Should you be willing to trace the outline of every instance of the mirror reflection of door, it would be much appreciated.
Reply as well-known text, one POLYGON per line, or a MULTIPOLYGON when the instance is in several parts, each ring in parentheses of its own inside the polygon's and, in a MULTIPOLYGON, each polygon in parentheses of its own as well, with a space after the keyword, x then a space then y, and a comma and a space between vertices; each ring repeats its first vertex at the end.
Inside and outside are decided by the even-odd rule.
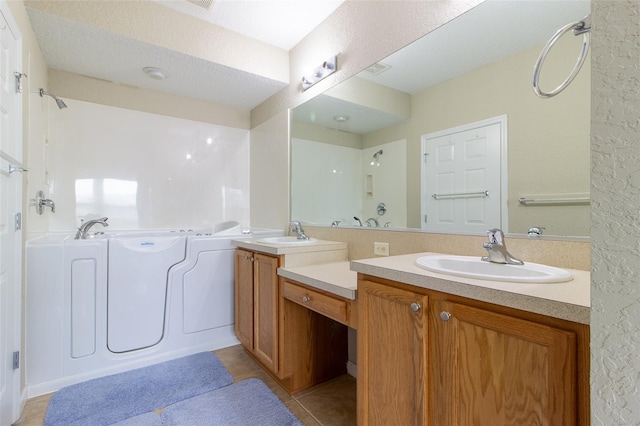
POLYGON ((479 122, 469 124, 422 136, 423 169, 422 174, 422 203, 423 229, 433 232, 465 232, 481 233, 489 229, 507 227, 502 218, 503 201, 507 190, 503 181, 503 164, 507 164, 505 156, 506 148, 506 115, 479 122))

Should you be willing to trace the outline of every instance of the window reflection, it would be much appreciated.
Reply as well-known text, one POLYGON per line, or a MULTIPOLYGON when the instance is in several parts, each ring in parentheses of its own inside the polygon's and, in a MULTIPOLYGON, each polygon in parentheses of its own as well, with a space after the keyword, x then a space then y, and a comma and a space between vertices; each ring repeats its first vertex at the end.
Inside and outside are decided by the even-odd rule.
POLYGON ((137 198, 138 184, 136 181, 113 179, 77 179, 75 182, 76 216, 81 219, 90 216, 106 216, 111 219, 112 223, 116 222, 121 228, 138 228, 137 198))

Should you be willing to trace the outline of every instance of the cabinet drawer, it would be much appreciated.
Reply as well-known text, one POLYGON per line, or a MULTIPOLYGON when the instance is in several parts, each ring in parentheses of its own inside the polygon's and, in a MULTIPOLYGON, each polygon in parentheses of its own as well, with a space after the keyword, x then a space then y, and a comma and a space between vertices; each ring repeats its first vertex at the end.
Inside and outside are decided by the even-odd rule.
POLYGON ((337 321, 346 324, 348 319, 347 316, 347 302, 336 298, 331 297, 307 288, 296 285, 284 280, 283 291, 283 297, 289 300, 337 321))

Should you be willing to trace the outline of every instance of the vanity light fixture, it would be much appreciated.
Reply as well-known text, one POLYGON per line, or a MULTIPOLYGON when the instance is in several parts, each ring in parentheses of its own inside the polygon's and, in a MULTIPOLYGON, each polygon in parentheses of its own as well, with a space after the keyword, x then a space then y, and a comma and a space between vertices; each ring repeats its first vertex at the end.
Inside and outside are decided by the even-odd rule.
POLYGON ((380 150, 373 154, 373 159, 370 163, 370 165, 374 166, 378 166, 380 165, 379 161, 379 157, 383 154, 383 150, 380 150))
POLYGON ((325 61, 319 66, 315 68, 311 74, 305 75, 302 78, 302 90, 304 91, 311 87, 323 79, 332 74, 337 70, 337 56, 333 56, 325 61))
POLYGON ((169 77, 168 73, 164 70, 160 68, 154 67, 143 67, 143 72, 151 78, 157 80, 163 80, 169 77))

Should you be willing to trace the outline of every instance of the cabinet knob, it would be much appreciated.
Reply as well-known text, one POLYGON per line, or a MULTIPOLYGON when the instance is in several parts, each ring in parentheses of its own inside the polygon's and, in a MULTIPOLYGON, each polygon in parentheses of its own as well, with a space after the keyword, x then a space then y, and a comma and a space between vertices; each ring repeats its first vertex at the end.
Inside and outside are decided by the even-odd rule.
POLYGON ((302 297, 302 301, 305 303, 309 302, 310 301, 310 297, 306 295, 302 297))
POLYGON ((449 312, 443 311, 440 313, 440 317, 442 321, 447 321, 451 318, 451 314, 449 312))
POLYGON ((410 307, 413 312, 418 312, 421 308, 420 304, 413 302, 415 303, 411 303, 410 307))

